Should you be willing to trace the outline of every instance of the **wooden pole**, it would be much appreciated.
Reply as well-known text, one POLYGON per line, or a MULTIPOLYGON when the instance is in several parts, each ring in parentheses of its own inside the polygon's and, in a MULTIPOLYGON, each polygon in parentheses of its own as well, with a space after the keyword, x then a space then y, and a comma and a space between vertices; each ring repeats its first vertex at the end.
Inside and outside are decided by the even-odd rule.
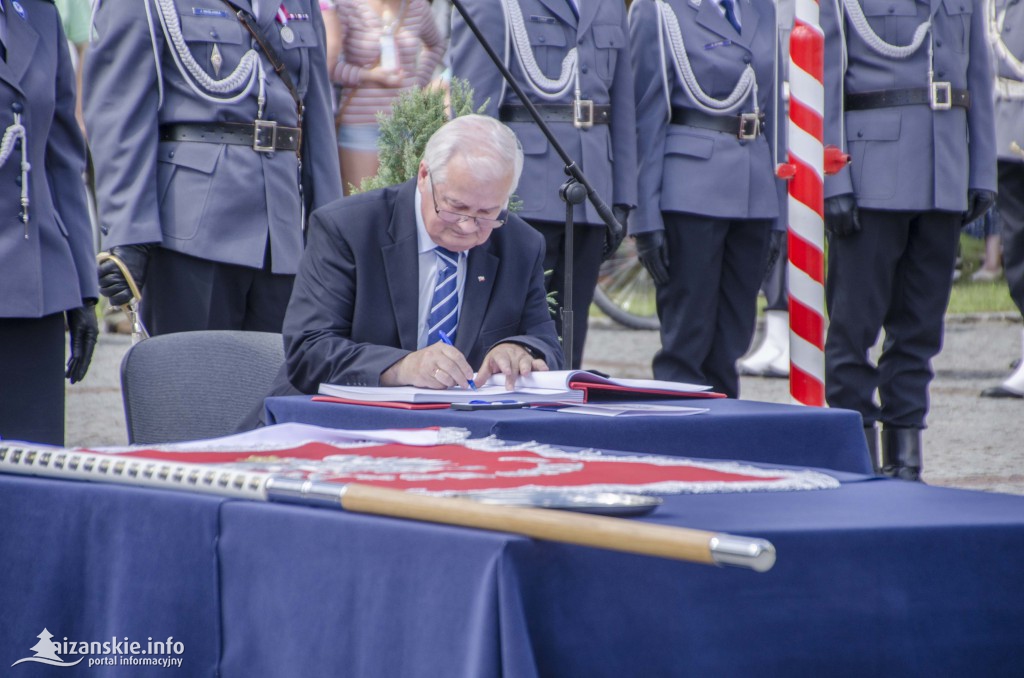
POLYGON ((349 511, 507 532, 547 540, 712 565, 726 564, 749 568, 761 572, 771 569, 775 560, 775 548, 767 541, 692 529, 657 525, 636 521, 555 510, 491 505, 463 499, 428 496, 352 483, 345 486, 340 500, 343 508, 349 511))

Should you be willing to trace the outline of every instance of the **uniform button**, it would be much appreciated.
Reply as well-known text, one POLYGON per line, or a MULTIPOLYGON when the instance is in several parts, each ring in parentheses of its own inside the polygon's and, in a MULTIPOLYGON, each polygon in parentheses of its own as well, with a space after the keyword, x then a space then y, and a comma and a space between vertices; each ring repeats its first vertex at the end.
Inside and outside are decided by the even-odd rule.
POLYGON ((750 55, 745 55, 743 58, 743 62, 746 64, 750 64, 752 59, 750 55))
POLYGON ((101 233, 105 236, 109 234, 109 225, 105 224, 104 224, 100 226, 101 233))
POLYGON ((173 150, 168 152, 168 158, 172 158, 175 156, 175 152, 173 150))
POLYGON ((546 42, 546 38, 544 36, 540 36, 539 41, 539 42, 543 43, 546 42))
POLYGON ((857 137, 860 138, 862 138, 864 134, 863 131, 858 131, 857 133, 857 137))
POLYGON ((23 110, 23 106, 20 102, 16 101, 11 104, 11 108, 14 113, 21 113, 23 110))
POLYGON ((22 184, 22 178, 21 174, 16 174, 15 179, 15 181, 16 185, 20 187, 22 184))
POLYGON ((938 47, 942 47, 942 41, 940 40, 936 40, 935 42, 935 46, 938 47))
POLYGON ((581 71, 582 73, 586 73, 588 72, 588 68, 586 65, 582 65, 581 67, 581 71))
POLYGON ((219 36, 216 30, 211 30, 210 33, 211 37, 215 38, 219 38, 219 36))
POLYGON ((890 14, 894 14, 895 12, 895 7, 890 6, 888 9, 888 13, 890 14))
POLYGON ((940 71, 938 72, 937 73, 937 77, 941 78, 945 76, 945 75, 944 71, 940 71))

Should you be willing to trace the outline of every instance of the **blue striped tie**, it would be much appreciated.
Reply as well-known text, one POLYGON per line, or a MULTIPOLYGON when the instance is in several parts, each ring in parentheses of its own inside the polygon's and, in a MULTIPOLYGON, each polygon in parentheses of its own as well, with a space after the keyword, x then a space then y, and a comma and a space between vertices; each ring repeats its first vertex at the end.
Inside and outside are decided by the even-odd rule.
POLYGON ((439 246, 434 249, 438 259, 438 264, 436 280, 427 322, 428 334, 427 342, 430 346, 440 340, 440 332, 445 332, 453 341, 458 321, 458 263, 459 255, 439 246))

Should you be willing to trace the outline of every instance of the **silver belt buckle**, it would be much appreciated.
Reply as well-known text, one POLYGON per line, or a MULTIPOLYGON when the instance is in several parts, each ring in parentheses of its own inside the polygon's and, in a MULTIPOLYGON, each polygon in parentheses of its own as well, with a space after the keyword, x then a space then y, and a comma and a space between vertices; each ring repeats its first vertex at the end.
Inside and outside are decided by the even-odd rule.
POLYGON ((574 113, 573 120, 574 126, 579 129, 588 129, 593 126, 594 104, 592 100, 580 100, 578 99, 574 101, 573 108, 574 113))
POLYGON ((739 129, 737 137, 744 140, 752 140, 756 138, 760 131, 760 116, 756 113, 744 113, 739 115, 739 129))
POLYGON ((932 82, 930 88, 930 106, 932 110, 950 110, 952 106, 952 90, 950 82, 932 82))
POLYGON ((277 121, 259 120, 254 120, 253 150, 266 153, 275 151, 277 126, 277 121))

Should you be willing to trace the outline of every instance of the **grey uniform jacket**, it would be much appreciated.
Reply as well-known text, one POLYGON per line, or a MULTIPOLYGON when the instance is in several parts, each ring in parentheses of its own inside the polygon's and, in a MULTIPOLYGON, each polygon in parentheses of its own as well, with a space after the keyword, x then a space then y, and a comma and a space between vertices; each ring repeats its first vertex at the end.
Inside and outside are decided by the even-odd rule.
MULTIPOLYGON (((86 63, 84 79, 85 115, 97 177, 97 198, 105 247, 160 241, 168 249, 209 260, 254 267, 262 266, 269 232, 274 273, 295 273, 303 246, 302 199, 308 211, 342 196, 325 59, 324 30, 317 1, 305 0, 193 0, 102 0, 95 12, 95 38, 86 63), (235 103, 211 102, 198 95, 184 78, 156 14, 156 3, 166 3, 180 22, 181 37, 203 72, 216 79, 227 78, 253 44, 252 37, 234 15, 233 7, 251 11, 253 3, 259 3, 259 23, 302 96, 305 106, 302 134, 301 197, 299 189, 300 168, 295 151, 257 152, 248 146, 188 141, 159 142, 159 126, 176 123, 230 122, 251 124, 257 116, 257 88, 235 103), (285 42, 276 14, 281 4, 294 18, 288 24, 293 40, 285 42), (214 67, 216 53, 222 61, 219 75, 214 67), (151 30, 146 9, 154 18, 151 30)), ((290 92, 260 49, 256 49, 266 69, 266 102, 263 118, 292 128, 297 125, 296 105, 290 92)))
MULTIPOLYGON (((659 35, 656 3, 652 0, 635 0, 629 14, 636 95, 639 155, 639 206, 629 225, 631 234, 663 229, 661 211, 683 212, 728 219, 773 219, 779 216, 780 197, 785 186, 775 177, 774 126, 780 105, 776 77, 777 40, 774 7, 771 2, 739 0, 742 34, 738 34, 712 0, 669 0, 668 4, 677 17, 685 49, 698 84, 705 93, 718 100, 731 94, 747 64, 753 64, 756 75, 758 108, 765 113, 764 133, 751 140, 741 140, 735 135, 689 125, 668 124, 670 112, 666 99, 663 73, 667 75, 672 109, 699 110, 687 93, 673 65, 669 44, 659 35), (665 51, 664 71, 658 42, 663 42, 665 51)), ((731 117, 754 110, 749 96, 731 117)))
POLYGON ((932 210, 966 212, 968 189, 996 190, 996 173, 991 62, 986 38, 984 0, 859 0, 870 26, 886 43, 908 46, 916 28, 934 12, 934 79, 970 91, 970 110, 959 107, 934 112, 927 104, 847 111, 844 130, 841 118, 842 84, 846 94, 928 86, 928 40, 906 60, 880 56, 845 22, 847 65, 844 78, 838 16, 839 0, 824 0, 821 4, 821 23, 825 38, 825 143, 847 148, 852 162, 839 173, 825 178, 825 197, 854 192, 859 207, 882 210, 932 210))
POLYGON ((1024 151, 1013 151, 1011 145, 1014 141, 1019 147, 1024 148, 1024 62, 1024 3, 1020 0, 993 0, 996 16, 1003 16, 1002 30, 994 30, 991 38, 1000 40, 1008 56, 1000 56, 997 51, 994 57, 996 84, 995 112, 996 148, 999 159, 1023 163, 1024 151))
MULTIPOLYGON (((571 122, 553 122, 548 125, 571 158, 576 161, 605 203, 635 206, 637 189, 635 116, 625 6, 618 0, 581 0, 579 20, 572 11, 569 0, 518 0, 533 53, 542 72, 549 78, 557 78, 567 52, 576 45, 579 51, 581 97, 600 105, 611 105, 611 125, 597 124, 586 130, 576 129, 571 122)), ((508 123, 520 139, 525 155, 524 169, 516 193, 524 201, 519 216, 529 220, 564 221, 565 207, 557 191, 566 178, 563 162, 534 123, 508 123)), ((502 77, 457 12, 453 12, 450 57, 453 76, 468 80, 475 90, 477 105, 489 100, 484 113, 497 118, 500 104, 522 104, 511 88, 504 87, 502 77)), ((506 22, 499 0, 465 0, 464 5, 493 48, 502 56, 506 43, 506 22)), ((534 104, 572 104, 573 88, 555 101, 539 98, 525 83, 522 65, 511 48, 505 62, 534 104)), ((575 223, 604 224, 588 201, 574 210, 575 223)))
POLYGON ((59 17, 52 2, 20 0, 21 13, 6 2, 7 60, 0 60, 0 135, 12 124, 16 109, 20 111, 26 132, 29 173, 29 224, 21 220, 21 149, 15 147, 0 169, 0 318, 36 318, 81 306, 83 297, 98 298, 94 250, 82 174, 85 167, 85 146, 75 118, 74 74, 59 17))

